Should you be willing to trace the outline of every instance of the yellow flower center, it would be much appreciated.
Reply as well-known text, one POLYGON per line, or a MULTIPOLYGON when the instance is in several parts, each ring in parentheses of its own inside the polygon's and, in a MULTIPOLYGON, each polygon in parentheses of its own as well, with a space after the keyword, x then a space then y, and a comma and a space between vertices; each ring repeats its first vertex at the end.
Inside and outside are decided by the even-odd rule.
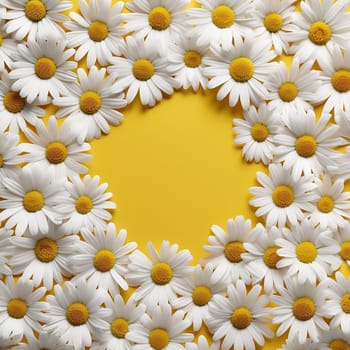
POLYGON ((110 329, 113 336, 119 338, 124 338, 129 329, 128 325, 128 321, 123 318, 116 318, 111 324, 111 325, 110 329))
POLYGON ((249 309, 245 307, 241 307, 234 310, 231 316, 231 322, 234 327, 238 329, 243 329, 247 328, 250 324, 252 320, 252 315, 249 309))
POLYGON ((312 318, 316 312, 316 308, 314 303, 313 300, 308 297, 300 297, 294 301, 292 308, 294 316, 299 320, 302 321, 306 321, 312 318))
POLYGON ((295 149, 298 154, 299 155, 306 158, 311 157, 316 153, 317 149, 317 142, 313 136, 309 135, 303 135, 296 140, 295 145, 295 149))
POLYGON ((7 305, 7 311, 9 316, 16 319, 23 318, 26 314, 28 310, 27 304, 24 300, 16 298, 14 298, 9 301, 7 305))
POLYGON ((151 346, 152 347, 157 350, 160 350, 167 346, 170 338, 168 332, 165 330, 160 328, 156 328, 151 331, 149 335, 149 343, 151 346))
POLYGON ((90 25, 88 29, 88 32, 90 39, 96 42, 100 42, 104 40, 108 35, 109 32, 108 27, 104 22, 98 21, 93 21, 90 25))
POLYGON ((293 203, 294 199, 294 195, 293 191, 289 186, 285 185, 280 185, 275 188, 272 194, 272 199, 275 205, 279 207, 284 208, 289 206, 293 203))
POLYGON ((324 213, 328 213, 332 211, 334 207, 334 201, 331 197, 327 196, 323 196, 318 200, 317 205, 317 207, 320 212, 324 213))
POLYGON ((316 21, 310 26, 309 31, 309 38, 314 44, 319 45, 323 45, 327 43, 330 39, 332 35, 332 32, 330 26, 326 23, 322 21, 316 21))
POLYGON ((226 244, 226 245, 224 249, 224 254, 227 260, 228 260, 232 263, 238 263, 242 261, 241 254, 246 252, 246 250, 244 247, 243 243, 240 241, 233 241, 226 244))
POLYGON ((283 19, 281 15, 278 13, 275 12, 267 14, 264 19, 264 24, 266 28, 269 32, 275 33, 279 31, 281 28, 283 24, 283 19))
POLYGON ((52 142, 47 145, 46 150, 46 157, 49 162, 53 164, 58 164, 64 162, 68 154, 67 149, 67 147, 61 142, 52 142))
POLYGON ((263 260, 266 266, 270 267, 268 268, 276 269, 276 266, 278 262, 281 258, 282 257, 277 254, 277 249, 278 251, 279 247, 275 246, 267 248, 264 252, 263 259, 263 260))
POLYGON ((90 197, 83 195, 76 199, 75 203, 75 207, 78 213, 83 214, 88 214, 91 210, 93 207, 93 203, 90 197))
POLYGON ((296 246, 295 251, 296 252, 296 256, 301 262, 306 263, 311 263, 316 259, 318 251, 317 252, 317 248, 312 241, 303 241, 296 246))
MULTIPOLYGON (((50 58, 46 57, 40 57, 36 62, 34 67, 36 75, 41 79, 47 80, 54 76, 56 72, 56 65, 54 61, 50 58)), ((30 0, 33 1, 35 0, 30 0)))
POLYGON ((0 168, 3 167, 4 163, 3 157, 0 153, 0 168))
POLYGON ((79 326, 85 324, 88 320, 89 316, 89 312, 87 306, 84 304, 79 302, 75 302, 70 305, 66 310, 66 318, 71 325, 75 326, 79 326))
POLYGON ((107 249, 100 249, 96 254, 94 258, 94 266, 98 271, 102 272, 106 272, 110 270, 114 267, 116 259, 114 253, 111 251, 107 249))
POLYGON ((155 69, 153 63, 147 59, 138 59, 138 60, 134 62, 132 70, 134 75, 136 79, 143 81, 147 81, 149 79, 154 75, 155 69))
POLYGON ((229 71, 231 76, 235 81, 240 82, 246 82, 253 76, 254 70, 254 65, 252 61, 249 58, 245 57, 239 57, 233 60, 232 60, 229 67, 229 71))
POLYGON ((235 14, 233 10, 229 6, 225 5, 218 5, 212 12, 212 22, 219 28, 224 29, 222 28, 227 28, 232 26, 235 20, 235 14))
POLYGON ((160 285, 164 285, 170 282, 173 276, 173 271, 171 267, 168 263, 163 262, 159 262, 154 264, 151 270, 151 275, 152 281, 156 284, 160 285))
POLYGON ((331 81, 332 85, 336 91, 341 92, 346 92, 350 90, 350 71, 348 70, 341 69, 334 72, 332 76, 331 81))
POLYGON ((26 193, 23 198, 23 207, 29 212, 36 212, 42 209, 44 205, 44 198, 41 192, 34 190, 26 193))
POLYGON ((269 130, 266 125, 265 125, 261 123, 255 123, 251 128, 250 132, 253 139, 257 142, 264 142, 269 135, 269 130))
POLYGON ((328 345, 329 349, 334 350, 350 350, 350 345, 342 339, 333 339, 328 345))
POLYGON ((57 244, 54 240, 47 238, 43 238, 39 240, 36 243, 34 251, 37 258, 39 260, 46 263, 51 261, 54 260, 58 253, 58 249, 57 244))
POLYGON ((193 290, 192 294, 192 298, 195 305, 196 304, 198 306, 202 306, 207 305, 210 300, 211 300, 212 294, 210 289, 206 286, 198 286, 193 290))
POLYGON ((4 34, 0 33, 0 46, 2 46, 3 40, 3 35, 4 34))
POLYGON ((285 82, 279 87, 278 92, 280 99, 285 102, 290 102, 292 101, 296 98, 298 94, 298 90, 294 82, 285 82))
POLYGON ((347 294, 344 294, 341 300, 341 306, 342 310, 346 313, 350 313, 350 293, 345 293, 347 294))
POLYGON ((43 19, 46 15, 46 10, 45 6, 41 1, 37 0, 31 0, 26 3, 26 4, 24 9, 26 17, 30 20, 34 22, 37 22, 43 19))
POLYGON ((154 29, 159 31, 167 29, 170 25, 172 20, 171 15, 167 9, 165 7, 161 6, 157 6, 150 11, 148 18, 150 26, 154 29))
POLYGON ((96 113, 100 108, 102 104, 102 101, 100 96, 97 92, 93 91, 85 91, 80 97, 79 102, 81 111, 86 114, 91 115, 96 113))
POLYGON ((345 260, 350 260, 350 241, 345 241, 341 243, 341 248, 340 253, 339 253, 341 257, 345 260))
POLYGON ((200 53, 196 51, 192 50, 190 50, 186 52, 184 56, 184 62, 187 67, 194 68, 198 67, 201 63, 202 58, 200 53))
POLYGON ((11 113, 18 113, 23 110, 24 107, 26 102, 25 98, 22 98, 18 92, 12 91, 8 91, 4 96, 3 100, 3 104, 7 111, 11 113))

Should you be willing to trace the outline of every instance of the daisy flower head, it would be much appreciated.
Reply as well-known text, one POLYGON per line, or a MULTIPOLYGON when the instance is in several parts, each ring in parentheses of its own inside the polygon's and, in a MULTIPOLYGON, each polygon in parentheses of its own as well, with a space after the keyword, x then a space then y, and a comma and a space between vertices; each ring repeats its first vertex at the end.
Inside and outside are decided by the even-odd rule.
POLYGON ((85 281, 80 280, 75 285, 69 281, 64 283, 63 286, 56 284, 54 288, 54 295, 49 295, 45 298, 49 304, 50 316, 43 327, 45 331, 58 337, 60 341, 66 345, 71 346, 76 350, 84 349, 87 346, 91 346, 92 339, 99 336, 103 332, 108 329, 109 325, 104 319, 110 315, 111 311, 101 306, 106 299, 106 295, 104 291, 98 290, 92 287, 85 281))
POLYGON ((236 350, 252 350, 256 348, 256 344, 263 346, 265 342, 265 337, 272 338, 273 332, 266 326, 270 323, 268 317, 268 310, 266 307, 270 299, 265 295, 260 295, 261 289, 261 285, 254 285, 248 293, 246 286, 242 280, 239 280, 235 283, 229 285, 227 290, 228 298, 226 298, 221 295, 215 295, 209 304, 209 316, 208 323, 209 329, 213 335, 213 341, 223 340, 221 345, 223 350, 227 350, 232 347, 236 350))
POLYGON ((43 331, 40 322, 46 321, 46 316, 44 312, 48 311, 48 303, 39 300, 46 294, 46 287, 41 287, 33 291, 33 281, 21 277, 15 283, 13 276, 6 276, 6 282, 0 281, 0 340, 2 338, 6 339, 17 338, 21 339, 24 336, 29 339, 34 337, 34 331, 39 332, 43 331))
POLYGON ((118 79, 113 86, 111 91, 119 92, 127 89, 126 99, 129 104, 133 101, 139 92, 141 104, 152 107, 163 98, 162 93, 170 95, 174 92, 174 88, 179 86, 178 82, 169 75, 169 61, 160 53, 158 44, 154 45, 148 41, 138 40, 131 36, 127 36, 125 45, 122 45, 121 50, 123 57, 114 57, 110 60, 111 64, 108 68, 108 73, 115 73, 118 79))
POLYGON ((64 350, 73 350, 73 347, 67 345, 60 342, 58 338, 54 335, 43 332, 37 337, 39 338, 32 338, 28 340, 28 344, 23 342, 16 346, 11 349, 18 350, 41 350, 45 349, 64 350))
POLYGON ((20 149, 18 145, 19 141, 19 135, 7 132, 0 132, 0 179, 6 177, 15 177, 19 172, 19 165, 21 162, 19 155, 21 153, 20 149))
MULTIPOLYGON (((9 266, 8 261, 11 256, 13 253, 12 249, 10 247, 10 241, 9 239, 12 235, 12 230, 9 230, 5 228, 0 228, 0 279, 5 275, 12 275, 12 271, 10 267, 9 266)), ((0 344, 1 346, 1 341, 0 344)))
POLYGON ((192 342, 188 343, 185 344, 185 350, 219 350, 220 346, 220 342, 216 341, 217 342, 212 342, 209 346, 207 339, 204 335, 200 335, 198 338, 197 343, 192 342))
POLYGON ((135 300, 140 301, 150 308, 158 304, 162 306, 167 305, 177 297, 176 292, 179 286, 183 283, 183 279, 190 275, 193 268, 187 265, 192 261, 192 256, 187 249, 178 251, 179 246, 176 244, 172 244, 168 241, 162 241, 159 253, 154 247, 152 243, 148 241, 147 248, 151 259, 138 250, 132 253, 129 258, 128 271, 126 275, 126 280, 130 286, 134 286, 138 287, 134 294, 135 300))
POLYGON ((203 322, 206 323, 209 315, 208 308, 208 304, 214 295, 219 294, 225 295, 226 291, 227 283, 221 280, 214 283, 212 279, 214 272, 214 268, 211 264, 207 264, 203 269, 200 265, 195 265, 193 272, 193 277, 185 278, 182 284, 177 286, 177 294, 180 296, 172 302, 172 308, 183 310, 186 314, 186 319, 190 320, 193 327, 194 331, 198 331, 201 327, 203 322))
POLYGON ((25 167, 29 167, 34 165, 38 165, 43 168, 52 170, 56 177, 71 177, 75 175, 88 172, 88 168, 80 163, 90 161, 93 157, 85 152, 90 150, 91 146, 87 143, 77 144, 77 134, 73 131, 65 120, 59 128, 55 116, 49 117, 47 129, 43 121, 38 121, 35 134, 30 128, 24 130, 25 136, 32 143, 21 143, 20 148, 23 153, 21 160, 26 163, 25 167))
POLYGON ((271 163, 275 146, 273 139, 279 130, 279 127, 281 123, 279 116, 275 113, 271 112, 265 102, 261 102, 258 107, 251 105, 248 110, 243 111, 244 119, 234 118, 233 121, 234 126, 233 130, 236 135, 234 140, 234 144, 243 145, 242 154, 247 161, 249 162, 253 161, 258 162, 262 161, 265 164, 271 163))
POLYGON ((5 20, 2 18, 0 13, 0 38, 1 36, 0 45, 0 71, 1 73, 6 72, 6 68, 10 68, 12 67, 13 57, 16 51, 17 43, 12 37, 10 34, 6 33, 6 27, 5 20))
POLYGON ((27 42, 27 47, 24 43, 17 46, 18 58, 12 65, 13 68, 9 74, 10 79, 14 80, 12 87, 13 91, 18 91, 21 97, 26 99, 29 104, 37 99, 38 103, 43 105, 51 102, 51 97, 57 97, 62 94, 68 94, 67 86, 75 80, 75 73, 71 71, 78 66, 76 61, 67 60, 74 54, 75 49, 66 49, 66 43, 64 39, 56 40, 47 40, 40 39, 27 42))
POLYGON ((112 75, 105 77, 106 71, 105 67, 99 70, 96 66, 92 66, 87 75, 83 68, 78 68, 78 76, 79 82, 70 85, 69 93, 59 97, 58 96, 53 99, 53 104, 61 108, 56 112, 56 117, 59 118, 66 116, 66 120, 68 125, 77 136, 78 142, 90 141, 94 138, 99 138, 102 132, 107 135, 110 130, 110 125, 118 125, 124 117, 117 109, 122 108, 126 106, 126 102, 123 98, 123 94, 113 92, 112 87, 116 77, 112 75))
POLYGON ((268 93, 262 82, 267 79, 268 75, 273 73, 276 62, 271 62, 276 56, 274 52, 269 49, 268 43, 261 41, 255 41, 251 35, 246 37, 243 43, 239 43, 225 50, 218 45, 213 45, 211 49, 212 51, 212 56, 203 58, 203 63, 207 66, 204 70, 205 74, 210 78, 208 85, 210 89, 220 87, 217 94, 217 99, 220 101, 229 95, 229 103, 230 107, 234 107, 240 99, 243 110, 247 110, 252 102, 256 106, 263 100, 268 98, 268 93))
POLYGON ((75 12, 71 12, 70 16, 74 21, 68 21, 63 25, 71 31, 66 33, 67 45, 69 47, 77 48, 74 58, 79 62, 86 54, 87 58, 86 62, 89 69, 97 62, 102 66, 106 66, 113 55, 120 55, 120 45, 123 41, 122 36, 126 32, 119 24, 124 21, 121 12, 124 6, 123 2, 119 1, 114 4, 109 0, 92 0, 88 3, 84 0, 79 0, 79 8, 81 15, 75 12))
POLYGON ((286 343, 280 348, 277 350, 319 350, 318 343, 319 342, 314 342, 314 341, 310 339, 306 339, 306 341, 302 343, 299 342, 296 338, 292 339, 287 338, 286 343))
POLYGON ((339 254, 343 261, 345 261, 349 266, 350 264, 350 223, 346 222, 344 226, 339 229, 338 232, 337 239, 340 245, 340 250, 339 254))
POLYGON ((249 200, 249 204, 258 208, 254 214, 258 217, 263 217, 268 228, 274 226, 283 227, 287 224, 295 224, 300 220, 304 218, 304 211, 312 212, 313 206, 312 201, 317 197, 313 191, 317 184, 312 182, 310 177, 304 176, 297 179, 293 178, 290 171, 280 164, 273 163, 268 166, 269 176, 262 172, 257 172, 257 180, 261 186, 250 187, 249 191, 254 197, 249 200))
POLYGON ((339 329, 331 329, 327 332, 323 332, 320 336, 317 350, 346 350, 350 348, 350 336, 339 329))

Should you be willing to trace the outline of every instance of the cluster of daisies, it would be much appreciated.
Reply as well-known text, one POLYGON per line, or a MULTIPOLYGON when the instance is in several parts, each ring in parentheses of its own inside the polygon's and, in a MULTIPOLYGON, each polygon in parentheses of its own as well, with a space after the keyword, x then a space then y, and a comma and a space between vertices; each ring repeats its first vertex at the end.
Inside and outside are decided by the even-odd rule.
POLYGON ((133 0, 125 3, 108 0, 79 1, 77 10, 66 15, 74 4, 64 0, 0 0, 0 349, 33 350, 116 350, 231 350, 250 350, 263 347, 267 338, 285 335, 284 350, 313 349, 345 350, 350 348, 350 281, 343 273, 350 262, 350 193, 344 191, 344 184, 350 177, 350 25, 349 0, 250 0, 198 0, 198 6, 189 8, 189 0, 133 0), (147 255, 137 249, 136 243, 127 241, 126 230, 117 231, 111 220, 115 204, 98 176, 90 177, 86 163, 91 160, 89 141, 109 133, 111 125, 117 125, 124 119, 120 110, 139 96, 141 104, 152 107, 175 89, 216 89, 218 101, 226 99, 231 107, 240 106, 243 115, 234 117, 235 143, 242 146, 245 160, 265 163, 267 173, 257 173, 258 186, 252 187, 250 201, 262 223, 255 225, 241 216, 228 220, 227 231, 214 225, 204 250, 209 254, 193 267, 191 253, 165 240, 158 249, 149 242, 147 255), (127 299, 129 287, 135 290, 127 299))

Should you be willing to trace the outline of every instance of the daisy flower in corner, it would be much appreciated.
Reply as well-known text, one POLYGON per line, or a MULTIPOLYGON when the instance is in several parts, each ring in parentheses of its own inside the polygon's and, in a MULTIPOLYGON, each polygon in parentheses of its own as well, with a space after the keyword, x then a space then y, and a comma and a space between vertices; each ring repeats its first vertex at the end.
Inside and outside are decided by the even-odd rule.
MULTIPOLYGON (((18 43, 12 38, 10 34, 6 33, 5 26, 5 20, 2 18, 0 13, 0 39, 1 37, 0 44, 0 71, 1 73, 6 72, 6 68, 12 68, 13 56, 15 54, 17 45, 18 43)), ((3 12, 3 14, 5 13, 7 12, 3 12)))
POLYGON ((33 338, 29 339, 27 343, 23 342, 16 346, 11 349, 18 350, 41 350, 45 349, 64 350, 73 350, 73 347, 67 345, 60 342, 58 338, 54 335, 43 332, 41 332, 38 338, 33 338))
POLYGON ((138 250, 132 253, 129 258, 128 271, 126 275, 126 280, 130 286, 138 287, 134 293, 135 300, 140 301, 150 308, 158 304, 162 306, 166 305, 177 297, 176 292, 176 288, 183 283, 183 279, 189 276, 193 268, 187 265, 192 261, 192 256, 188 250, 184 250, 178 251, 179 246, 175 244, 170 245, 169 241, 162 241, 159 254, 151 242, 148 242, 147 247, 151 259, 138 250))
POLYGON ((219 87, 217 98, 220 101, 229 95, 229 104, 232 108, 240 101, 243 109, 247 110, 252 102, 256 106, 263 100, 268 98, 268 93, 262 82, 266 80, 269 75, 273 73, 276 62, 271 62, 276 56, 274 52, 269 49, 268 44, 263 41, 257 41, 250 35, 245 38, 244 42, 236 45, 231 45, 229 49, 225 50, 218 45, 213 45, 211 49, 212 51, 212 56, 203 59, 203 63, 207 66, 204 70, 205 73, 210 79, 207 87, 211 89, 219 87))
POLYGON ((124 117, 117 109, 122 108, 126 106, 126 102, 123 98, 123 94, 117 93, 112 91, 112 87, 116 77, 112 75, 105 77, 106 71, 105 67, 99 70, 95 65, 90 70, 88 74, 81 68, 78 69, 78 76, 79 82, 70 85, 68 94, 64 93, 61 97, 56 96, 53 100, 53 104, 61 108, 56 113, 56 117, 59 118, 66 116, 66 121, 68 125, 77 136, 78 142, 90 141, 94 138, 99 138, 102 132, 107 135, 110 130, 110 125, 118 125, 124 117))
POLYGON ((18 145, 19 141, 19 135, 17 134, 8 133, 8 132, 4 133, 0 132, 0 179, 7 177, 13 178, 20 173, 19 166, 21 162, 19 155, 21 151, 18 145))
POLYGON ((339 329, 332 329, 327 332, 323 332, 320 336, 317 349, 314 350, 330 350, 328 349, 335 350, 346 350, 350 348, 350 337, 349 333, 345 334, 344 332, 339 329))
POLYGON ((9 268, 8 260, 11 256, 13 254, 13 250, 10 247, 10 241, 9 239, 12 235, 12 230, 9 230, 5 228, 0 228, 0 279, 5 275, 12 275, 12 271, 10 267, 9 268))
POLYGON ((13 64, 13 68, 9 74, 10 79, 14 80, 12 87, 13 91, 18 91, 21 97, 26 98, 28 103, 31 103, 37 99, 39 104, 46 104, 50 102, 52 97, 57 97, 62 93, 68 94, 67 85, 75 81, 75 73, 71 71, 77 66, 77 62, 68 59, 74 54, 75 49, 65 49, 66 44, 64 40, 45 40, 41 39, 36 41, 32 40, 27 42, 27 47, 24 43, 17 46, 18 58, 13 64))
POLYGON ((77 49, 74 57, 76 61, 80 61, 86 54, 87 58, 87 67, 90 68, 97 62, 102 66, 106 66, 113 55, 120 55, 119 46, 123 42, 122 35, 127 32, 119 25, 123 20, 121 13, 124 6, 123 2, 119 1, 112 5, 111 0, 92 0, 88 3, 84 0, 79 0, 79 8, 81 15, 75 12, 71 12, 70 17, 74 20, 64 23, 65 27, 71 31, 65 33, 68 47, 72 47, 77 49))

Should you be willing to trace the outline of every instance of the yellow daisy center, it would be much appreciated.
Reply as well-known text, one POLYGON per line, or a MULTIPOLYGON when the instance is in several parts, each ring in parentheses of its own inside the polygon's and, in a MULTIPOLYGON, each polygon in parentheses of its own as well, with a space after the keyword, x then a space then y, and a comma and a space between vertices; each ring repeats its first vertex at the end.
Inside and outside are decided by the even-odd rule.
POLYGON ((327 196, 323 196, 318 200, 317 205, 317 207, 320 212, 324 213, 328 213, 332 211, 334 207, 334 201, 331 197, 327 196))
POLYGON ((93 207, 93 203, 90 197, 83 195, 76 199, 75 203, 75 207, 78 213, 83 214, 88 214, 91 210, 93 207))
POLYGON ((316 21, 310 26, 309 31, 309 38, 314 44, 319 45, 323 45, 327 43, 330 39, 332 35, 332 32, 330 26, 326 23, 322 21, 316 21))
POLYGON ((111 324, 111 325, 110 329, 113 336, 119 338, 124 338, 129 329, 128 325, 128 321, 123 318, 116 318, 111 324))
POLYGON ((350 241, 345 241, 341 243, 341 248, 340 253, 339 253, 341 257, 345 260, 350 260, 350 241))
POLYGON ((161 6, 157 6, 150 11, 148 18, 150 26, 154 29, 159 31, 167 29, 170 25, 172 20, 171 15, 167 9, 165 7, 161 6))
POLYGON ((257 142, 264 142, 269 135, 269 130, 266 125, 265 125, 261 123, 255 123, 251 128, 250 132, 253 139, 257 142))
POLYGON ((56 66, 55 62, 51 58, 45 57, 40 57, 36 62, 34 66, 35 72, 38 77, 45 80, 49 79, 55 75, 56 71, 56 66))
POLYGON ((289 206, 293 203, 294 199, 294 195, 293 191, 289 186, 285 185, 280 185, 275 188, 272 194, 272 199, 275 205, 279 207, 284 208, 289 206))
POLYGON ((3 167, 4 163, 3 157, 0 153, 0 168, 3 167))
POLYGON ((18 113, 23 110, 24 107, 26 102, 25 98, 22 98, 18 92, 12 91, 8 91, 4 96, 3 100, 3 104, 7 111, 11 113, 18 113))
POLYGON ((43 238, 39 240, 36 243, 34 250, 36 256, 38 260, 39 260, 46 263, 51 261, 54 260, 58 253, 58 249, 57 244, 54 240, 47 238, 43 238))
POLYGON ((102 272, 106 272, 112 269, 115 264, 116 259, 114 253, 111 251, 107 249, 100 249, 96 254, 94 258, 94 266, 98 271, 102 272))
POLYGON ((281 15, 278 13, 274 12, 266 15, 264 19, 264 24, 266 28, 269 32, 275 33, 279 31, 281 28, 283 24, 283 19, 281 15))
POLYGON ((23 318, 26 314, 28 310, 27 304, 24 300, 16 298, 14 298, 9 301, 7 305, 7 311, 9 316, 16 319, 23 318))
POLYGON ((342 310, 346 313, 350 313, 350 293, 345 293, 347 294, 344 294, 341 300, 341 306, 342 310))
POLYGON ((243 329, 247 328, 250 324, 252 320, 252 316, 251 311, 247 308, 245 307, 241 307, 234 310, 231 316, 231 322, 234 327, 238 329, 243 329))
POLYGON ((332 85, 336 91, 341 92, 346 92, 350 90, 350 71, 348 70, 341 69, 334 72, 332 76, 331 81, 332 85))
POLYGON ((313 300, 308 297, 300 297, 294 301, 292 308, 294 316, 299 320, 302 321, 306 321, 312 318, 316 312, 316 308, 314 303, 313 300))
POLYGON ((151 331, 149 335, 149 343, 151 346, 152 347, 157 350, 160 350, 167 346, 169 342, 170 338, 168 332, 165 330, 160 328, 156 328, 151 331))
POLYGON ((264 252, 263 259, 263 260, 266 266, 270 267, 268 268, 276 269, 276 266, 278 262, 281 258, 282 257, 277 254, 277 249, 278 251, 279 247, 275 246, 267 248, 264 252))
POLYGON ((295 253, 296 251, 296 256, 301 262, 306 263, 311 263, 316 259, 318 251, 317 252, 317 248, 312 241, 303 241, 296 246, 295 253))
POLYGON ((0 46, 2 46, 3 40, 3 35, 4 34, 0 33, 0 46))
POLYGON ((212 294, 210 289, 206 286, 198 286, 193 290, 192 294, 192 298, 195 305, 196 304, 198 306, 202 306, 207 305, 210 300, 211 300, 212 294))
POLYGON ((93 21, 90 25, 88 29, 88 32, 90 39, 96 42, 100 42, 104 40, 108 35, 109 32, 108 27, 106 24, 106 23, 99 21, 93 21))
POLYGON ((26 4, 24 9, 26 17, 30 20, 34 22, 37 22, 43 19, 46 15, 46 8, 44 4, 41 1, 37 0, 31 0, 26 3, 26 4))
POLYGON ((188 50, 184 55, 184 62, 187 67, 194 68, 198 67, 201 63, 202 59, 201 55, 199 52, 192 50, 188 50))
POLYGON ((61 142, 52 142, 47 145, 46 150, 46 157, 49 162, 53 164, 58 164, 64 162, 68 154, 67 149, 67 147, 61 142))
POLYGON ((102 104, 102 100, 100 96, 97 92, 93 91, 85 91, 80 97, 79 102, 81 111, 86 114, 91 115, 96 113, 100 108, 102 104))
POLYGON ((134 75, 136 79, 143 81, 147 81, 149 79, 154 75, 155 69, 155 68, 152 62, 147 59, 146 59, 141 58, 134 62, 132 70, 134 75))
POLYGON ((285 82, 279 87, 278 92, 280 99, 285 102, 290 102, 292 101, 296 98, 298 94, 298 90, 294 82, 285 82))
POLYGON ((296 140, 295 145, 295 149, 299 156, 304 157, 306 158, 311 157, 316 153, 317 149, 317 142, 313 136, 309 135, 303 135, 296 140))
POLYGON ((85 324, 88 320, 89 316, 89 312, 87 306, 84 304, 79 302, 75 302, 70 305, 66 310, 66 318, 71 325, 75 326, 79 326, 85 324))
POLYGON ((224 254, 227 260, 228 260, 232 263, 238 263, 242 261, 241 254, 245 253, 246 251, 242 242, 240 241, 234 241, 227 243, 224 249, 224 254))
POLYGON ((350 345, 348 343, 341 339, 333 339, 328 345, 328 347, 332 350, 350 350, 350 345))
POLYGON ((29 212, 36 212, 42 209, 44 205, 44 198, 41 192, 34 190, 26 193, 23 198, 23 207, 29 212))
POLYGON ((154 264, 151 270, 151 275, 152 281, 156 284, 160 285, 164 285, 170 282, 173 276, 173 271, 171 267, 168 263, 163 262, 159 262, 154 264))
POLYGON ((246 82, 253 76, 254 70, 254 65, 252 61, 249 58, 245 57, 239 57, 233 60, 232 60, 229 67, 229 71, 231 76, 235 81, 240 82, 246 82))
POLYGON ((227 28, 232 26, 235 20, 235 14, 233 10, 229 6, 225 5, 218 5, 212 12, 212 22, 219 28, 224 29, 222 28, 227 28))

